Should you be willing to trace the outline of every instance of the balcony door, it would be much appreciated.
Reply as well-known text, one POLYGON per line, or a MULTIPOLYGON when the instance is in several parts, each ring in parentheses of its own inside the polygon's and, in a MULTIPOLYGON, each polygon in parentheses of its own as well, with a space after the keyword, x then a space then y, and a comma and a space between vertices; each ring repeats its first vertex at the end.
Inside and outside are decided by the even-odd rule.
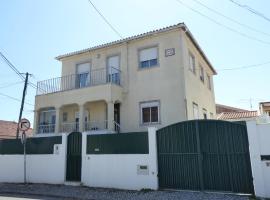
POLYGON ((116 84, 120 84, 120 58, 117 54, 117 56, 112 56, 108 58, 107 64, 108 78, 108 82, 111 82, 116 84))
POLYGON ((77 68, 76 83, 77 88, 81 88, 89 86, 91 82, 90 72, 91 70, 91 66, 90 62, 85 63, 79 64, 78 63, 77 68))

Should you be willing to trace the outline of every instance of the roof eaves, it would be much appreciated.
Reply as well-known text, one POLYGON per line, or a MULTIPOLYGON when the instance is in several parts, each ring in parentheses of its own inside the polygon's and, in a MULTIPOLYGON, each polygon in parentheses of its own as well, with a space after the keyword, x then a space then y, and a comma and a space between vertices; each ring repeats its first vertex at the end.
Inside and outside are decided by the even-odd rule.
POLYGON ((65 54, 55 57, 55 59, 60 61, 61 59, 72 56, 84 53, 95 50, 114 45, 117 45, 125 42, 129 42, 129 41, 138 39, 155 34, 164 32, 175 29, 183 27, 186 27, 184 23, 178 23, 178 24, 162 28, 147 32, 133 36, 118 40, 112 42, 106 43, 88 48, 81 50, 65 54))

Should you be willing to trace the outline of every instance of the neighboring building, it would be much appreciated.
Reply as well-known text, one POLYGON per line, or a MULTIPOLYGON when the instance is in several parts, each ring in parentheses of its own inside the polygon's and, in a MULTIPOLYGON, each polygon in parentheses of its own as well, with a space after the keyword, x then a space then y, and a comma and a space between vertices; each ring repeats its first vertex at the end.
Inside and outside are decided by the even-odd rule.
MULTIPOLYGON (((12 139, 16 138, 16 136, 17 126, 18 126, 16 122, 12 121, 10 121, 0 120, 0 139, 12 139)), ((26 133, 27 136, 30 137, 32 136, 32 129, 29 129, 26 133)))
POLYGON ((37 94, 35 100, 35 119, 34 123, 35 133, 43 133, 81 131, 95 131, 99 130, 127 132, 136 131, 145 131, 149 125, 160 128, 181 121, 200 118, 216 118, 216 113, 213 81, 212 76, 216 74, 215 70, 184 23, 175 25, 124 39, 56 57, 56 59, 62 62, 62 77, 38 82, 37 94))
POLYGON ((217 118, 218 120, 233 121, 243 121, 256 120, 258 116, 259 116, 257 111, 239 111, 237 112, 224 112, 217 114, 217 118))
POLYGON ((262 115, 266 115, 270 116, 270 102, 260 102, 259 105, 260 114, 262 115))
POLYGON ((237 112, 248 112, 249 110, 242 109, 233 107, 220 104, 216 104, 216 113, 219 114, 224 112, 228 113, 237 112))

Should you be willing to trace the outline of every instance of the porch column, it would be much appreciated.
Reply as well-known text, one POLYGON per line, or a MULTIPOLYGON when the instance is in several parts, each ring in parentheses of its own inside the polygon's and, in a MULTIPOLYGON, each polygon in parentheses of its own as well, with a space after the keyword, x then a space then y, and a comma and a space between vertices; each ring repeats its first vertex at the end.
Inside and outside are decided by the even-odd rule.
POLYGON ((79 131, 82 132, 84 131, 84 105, 82 104, 80 105, 79 106, 79 131))
POLYGON ((37 134, 38 133, 39 123, 39 114, 38 110, 34 110, 34 120, 33 124, 34 134, 37 134))
POLYGON ((114 102, 112 101, 108 101, 107 104, 107 114, 108 126, 108 130, 113 131, 114 129, 114 122, 113 124, 114 118, 114 102))
POLYGON ((56 107, 55 110, 55 132, 56 134, 60 133, 60 107, 56 107))

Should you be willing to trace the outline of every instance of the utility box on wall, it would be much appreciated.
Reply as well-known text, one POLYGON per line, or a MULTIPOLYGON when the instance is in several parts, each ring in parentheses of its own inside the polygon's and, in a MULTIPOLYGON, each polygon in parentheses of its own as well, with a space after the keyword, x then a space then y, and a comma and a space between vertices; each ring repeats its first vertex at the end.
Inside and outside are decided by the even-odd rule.
POLYGON ((148 165, 137 165, 137 175, 149 175, 149 170, 148 165))

